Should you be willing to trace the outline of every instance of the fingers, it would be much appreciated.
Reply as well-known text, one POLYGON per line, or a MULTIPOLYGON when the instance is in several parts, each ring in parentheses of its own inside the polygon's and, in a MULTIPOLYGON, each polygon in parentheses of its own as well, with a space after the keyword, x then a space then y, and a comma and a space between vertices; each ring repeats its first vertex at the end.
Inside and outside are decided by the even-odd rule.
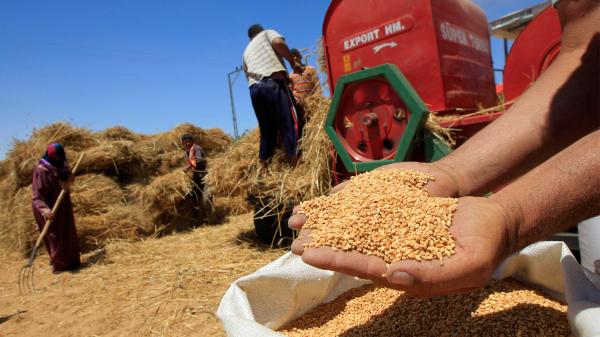
POLYGON ((369 279, 379 283, 385 281, 382 276, 385 272, 387 267, 384 261, 378 257, 365 255, 355 251, 347 252, 333 250, 329 247, 305 248, 302 258, 304 262, 318 268, 323 269, 331 270, 355 276, 360 278, 369 279))
POLYGON ((307 219, 305 215, 303 214, 293 215, 288 221, 288 224, 289 228, 297 230, 301 229, 305 223, 307 219))
POLYGON ((310 236, 310 230, 306 230, 304 229, 299 232, 299 234, 298 238, 293 241, 291 247, 292 254, 301 255, 304 253, 304 244, 312 242, 312 238, 310 236))
POLYGON ((467 254, 458 254, 446 259, 443 265, 438 261, 420 262, 412 260, 401 261, 392 264, 385 274, 385 279, 393 287, 404 290, 414 296, 421 297, 429 297, 443 295, 448 295, 461 293, 484 286, 491 277, 491 272, 482 268, 475 266, 473 262, 467 254))
MULTIPOLYGON (((288 221, 288 226, 293 229, 297 230, 301 229, 306 221, 306 216, 302 212, 302 210, 298 204, 293 210, 292 215, 288 221)), ((343 189, 347 185, 347 180, 335 186, 331 189, 330 194, 336 193, 343 189)))
POLYGON ((308 231, 302 231, 302 240, 296 240, 292 245, 292 253, 302 256, 302 260, 306 263, 320 269, 330 270, 370 280, 381 285, 402 290, 416 297, 426 298, 434 296, 460 294, 485 286, 492 275, 489 271, 476 266, 472 267, 468 257, 454 256, 445 260, 443 265, 438 261, 422 262, 411 260, 400 261, 388 266, 381 258, 362 254, 356 251, 345 252, 328 247, 304 248, 307 238, 308 231))
POLYGON ((54 214, 50 211, 48 211, 43 213, 43 217, 44 217, 46 221, 52 221, 54 217, 54 214))
POLYGON ((292 215, 294 215, 298 214, 299 211, 300 213, 301 209, 299 205, 297 205, 293 208, 292 213, 292 215))
POLYGON ((302 260, 306 263, 320 269, 330 270, 370 280, 381 285, 405 291, 413 296, 423 298, 444 295, 450 295, 464 293, 485 286, 490 277, 487 273, 472 273, 465 277, 458 267, 463 261, 457 261, 454 266, 448 262, 441 266, 438 262, 422 262, 410 260, 397 262, 388 267, 380 257, 365 255, 355 251, 345 252, 326 247, 308 248, 301 247, 302 252, 298 253, 297 241, 293 243, 292 250, 295 254, 302 255, 302 260))

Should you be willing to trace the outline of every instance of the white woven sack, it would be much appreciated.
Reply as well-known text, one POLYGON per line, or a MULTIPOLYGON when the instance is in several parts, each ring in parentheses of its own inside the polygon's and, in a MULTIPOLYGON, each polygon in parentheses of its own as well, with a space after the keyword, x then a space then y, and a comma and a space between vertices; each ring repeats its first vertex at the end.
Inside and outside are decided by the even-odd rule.
MULTIPOLYGON (((280 337, 284 335, 274 331, 318 305, 332 300, 345 291, 370 282, 338 273, 318 269, 305 264, 298 256, 288 253, 252 274, 242 277, 233 283, 222 298, 217 314, 222 321, 228 336, 237 337, 280 337)), ((539 242, 526 248, 506 260, 495 273, 494 278, 514 277, 539 289, 560 300, 566 300, 569 305, 568 317, 573 331, 580 337, 600 336, 600 277, 587 271, 580 266, 564 243, 560 242, 539 242)))

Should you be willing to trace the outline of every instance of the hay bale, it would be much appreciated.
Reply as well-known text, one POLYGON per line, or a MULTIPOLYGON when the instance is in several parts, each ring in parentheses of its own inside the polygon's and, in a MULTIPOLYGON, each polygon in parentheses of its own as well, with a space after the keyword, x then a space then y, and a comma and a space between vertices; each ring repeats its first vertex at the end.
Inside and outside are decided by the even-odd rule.
POLYGON ((99 215, 105 213, 114 207, 125 206, 125 194, 117 182, 113 179, 101 174, 85 174, 76 178, 71 189, 71 197, 75 214, 79 217, 91 215, 99 215))
POLYGON ((180 146, 180 136, 185 133, 192 133, 208 155, 215 155, 225 150, 232 141, 221 129, 211 129, 205 130, 190 124, 182 124, 171 130, 163 133, 148 136, 138 135, 123 127, 116 127, 93 133, 89 129, 75 127, 67 123, 59 122, 34 130, 30 138, 25 141, 14 141, 12 146, 3 165, 9 166, 2 171, 12 171, 16 176, 17 187, 23 187, 30 184, 35 166, 43 154, 48 144, 59 141, 65 148, 70 161, 76 160, 80 152, 86 151, 87 155, 81 166, 82 171, 105 173, 117 176, 122 175, 133 177, 164 174, 169 172, 175 168, 175 162, 180 160, 183 156, 180 146))
POLYGON ((6 250, 11 251, 18 251, 25 254, 32 248, 39 233, 32 210, 32 190, 31 186, 19 188, 13 196, 0 200, 0 246, 6 250))
POLYGON ((76 216, 76 221, 77 229, 80 240, 80 249, 84 252, 93 250, 104 245, 112 240, 117 240, 134 241, 140 238, 149 236, 155 234, 155 227, 151 220, 139 206, 121 204, 107 209, 104 213, 98 214, 89 213, 82 216, 76 216))
POLYGON ((86 155, 81 162, 79 169, 82 172, 87 172, 104 173, 118 176, 128 170, 126 165, 129 165, 139 163, 142 161, 132 150, 132 141, 113 141, 111 142, 105 142, 85 150, 86 155))
POLYGON ((182 170, 187 164, 184 150, 175 150, 177 151, 172 151, 159 155, 158 157, 160 164, 158 167, 158 174, 162 175, 166 174, 175 170, 182 170))
POLYGON ((214 206, 217 214, 230 215, 232 216, 237 215, 245 214, 253 210, 252 206, 249 204, 245 196, 234 196, 232 197, 218 197, 214 199, 214 206))
POLYGON ((13 196, 13 195, 17 189, 16 175, 11 171, 11 166, 9 162, 5 160, 6 161, 0 161, 0 205, 5 200, 13 196))
POLYGON ((205 181, 211 193, 217 197, 232 198, 239 201, 243 200, 248 194, 262 200, 269 199, 274 209, 278 206, 292 204, 325 194, 331 187, 331 172, 329 152, 330 144, 323 127, 330 101, 321 95, 315 94, 306 98, 304 104, 305 114, 309 118, 304 128, 303 136, 299 143, 299 149, 301 156, 298 164, 294 169, 286 164, 284 154, 280 151, 276 151, 269 167, 269 173, 266 178, 257 181, 259 137, 259 130, 255 129, 233 143, 228 151, 213 158, 212 163, 209 167, 205 181))
POLYGON ((117 141, 122 140, 133 141, 137 141, 144 137, 133 132, 127 128, 122 126, 117 126, 108 128, 99 132, 95 133, 95 136, 101 141, 117 141))
POLYGON ((150 218, 145 216, 146 212, 135 202, 127 203, 126 189, 121 188, 116 180, 101 174, 86 174, 76 178, 71 190, 71 196, 73 203, 77 230, 80 238, 80 249, 85 252, 102 246, 111 240, 117 239, 130 241, 154 234, 154 226, 150 218))
POLYGON ((208 157, 219 154, 228 149, 231 143, 231 138, 220 129, 209 129, 205 130, 188 123, 179 125, 170 131, 141 138, 139 141, 132 144, 132 150, 139 158, 137 167, 132 164, 125 165, 124 169, 128 171, 131 176, 139 177, 142 176, 161 176, 182 168, 185 164, 185 151, 182 149, 180 137, 184 134, 188 133, 193 135, 195 140, 203 149, 208 157), (144 172, 142 174, 136 173, 140 171, 144 172))
POLYGON ((306 115, 310 117, 305 126, 303 136, 299 144, 299 149, 302 156, 297 167, 289 178, 289 191, 283 193, 295 195, 296 200, 301 201, 325 194, 331 189, 332 177, 332 173, 330 153, 331 144, 324 129, 324 123, 328 113, 330 104, 330 100, 317 93, 306 98, 304 102, 306 115))
POLYGON ((133 240, 151 235, 164 234, 201 223, 193 209, 197 204, 193 195, 193 182, 179 168, 185 164, 184 152, 178 147, 182 133, 192 133, 208 154, 215 154, 225 149, 232 140, 220 129, 203 130, 190 124, 183 124, 170 131, 150 136, 136 134, 123 127, 116 127, 93 133, 86 129, 77 128, 65 123, 55 123, 34 131, 29 140, 15 141, 5 160, 0 163, 0 248, 27 252, 39 234, 31 211, 31 182, 34 169, 49 143, 60 142, 65 146, 68 159, 72 162, 83 152, 87 154, 80 166, 80 173, 71 189, 76 224, 83 250, 98 248, 108 240, 118 239, 133 240))
POLYGON ((8 162, 8 161, 3 160, 1 161, 0 162, 0 180, 1 180, 7 177, 10 173, 10 166, 8 162))
POLYGON ((231 137, 225 133, 222 129, 218 128, 213 128, 205 130, 206 136, 199 139, 199 145, 206 151, 208 156, 216 154, 221 153, 228 149, 232 142, 231 137))
POLYGON ((166 212, 177 215, 179 203, 192 194, 193 190, 193 182, 189 176, 182 171, 176 171, 153 179, 151 183, 145 187, 140 191, 139 198, 141 204, 146 209, 152 209, 160 213, 166 212))
POLYGON ((15 174, 11 173, 7 173, 0 176, 0 201, 7 199, 12 197, 18 188, 15 174))
POLYGON ((231 144, 231 138, 224 133, 221 129, 214 129, 204 130, 189 123, 185 123, 177 126, 173 129, 169 131, 150 136, 144 140, 146 149, 151 149, 153 154, 161 154, 176 151, 182 151, 180 137, 184 134, 188 133, 193 135, 195 140, 203 149, 209 155, 213 155, 224 151, 231 144))
POLYGON ((40 129, 34 129, 29 140, 23 141, 13 141, 12 148, 8 153, 6 159, 12 166, 12 170, 16 177, 16 182, 18 187, 23 187, 31 184, 34 168, 50 143, 59 142, 67 149, 67 156, 72 162, 74 155, 78 152, 97 144, 90 131, 83 128, 77 128, 67 123, 59 122, 47 126, 40 129))
POLYGON ((208 167, 208 172, 205 178, 205 182, 211 194, 228 198, 232 197, 238 199, 245 197, 247 192, 255 182, 258 166, 258 152, 260 136, 258 129, 254 129, 249 132, 234 142, 228 151, 213 158, 208 167))

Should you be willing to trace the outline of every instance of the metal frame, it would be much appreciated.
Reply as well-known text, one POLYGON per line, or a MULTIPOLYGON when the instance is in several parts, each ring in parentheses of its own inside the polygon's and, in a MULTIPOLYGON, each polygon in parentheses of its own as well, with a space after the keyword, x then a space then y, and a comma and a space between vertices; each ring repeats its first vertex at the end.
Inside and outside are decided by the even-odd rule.
POLYGON ((447 155, 452 152, 452 148, 451 148, 443 141, 438 138, 427 130, 423 130, 424 136, 424 143, 425 159, 429 162, 433 162, 439 160, 447 155))
POLYGON ((230 103, 233 123, 234 133, 234 137, 235 139, 239 138, 237 119, 234 102, 233 92, 232 88, 241 71, 244 69, 240 66, 238 66, 232 71, 227 73, 228 81, 228 86, 230 99, 230 103), (232 80, 232 75, 234 76, 232 80))
MULTIPOLYGON (((391 163, 404 161, 409 157, 414 146, 416 136, 420 133, 428 117, 429 111, 420 97, 396 65, 390 64, 384 64, 379 66, 341 76, 338 80, 326 121, 324 126, 328 136, 333 144, 336 151, 348 172, 364 172, 372 170, 380 166, 391 163), (366 162, 354 162, 343 145, 334 127, 335 117, 342 103, 341 101, 345 87, 350 84, 381 76, 387 80, 392 88, 405 104, 410 114, 409 120, 393 160, 377 160, 366 162)), ((439 145, 433 142, 430 148, 434 153, 433 149, 439 145)))

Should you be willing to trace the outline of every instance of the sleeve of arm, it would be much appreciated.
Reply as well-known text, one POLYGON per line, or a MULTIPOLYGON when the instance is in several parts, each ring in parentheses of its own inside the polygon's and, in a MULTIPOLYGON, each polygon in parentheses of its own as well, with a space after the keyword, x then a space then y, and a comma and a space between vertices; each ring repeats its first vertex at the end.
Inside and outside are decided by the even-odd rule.
POLYGON ((48 195, 49 181, 47 175, 43 173, 36 169, 34 173, 32 185, 32 194, 33 204, 36 209, 41 212, 44 210, 49 210, 51 209, 47 203, 46 199, 47 193, 48 195))
POLYGON ((243 59, 243 71, 247 81, 249 80, 248 69, 245 59, 243 59))
POLYGON ((286 39, 276 31, 274 30, 266 30, 265 33, 270 43, 274 43, 273 42, 276 38, 280 38, 284 40, 286 39))
POLYGON ((188 153, 188 159, 187 157, 188 164, 191 169, 196 169, 197 163, 196 152, 195 150, 193 151, 190 150, 188 153))

